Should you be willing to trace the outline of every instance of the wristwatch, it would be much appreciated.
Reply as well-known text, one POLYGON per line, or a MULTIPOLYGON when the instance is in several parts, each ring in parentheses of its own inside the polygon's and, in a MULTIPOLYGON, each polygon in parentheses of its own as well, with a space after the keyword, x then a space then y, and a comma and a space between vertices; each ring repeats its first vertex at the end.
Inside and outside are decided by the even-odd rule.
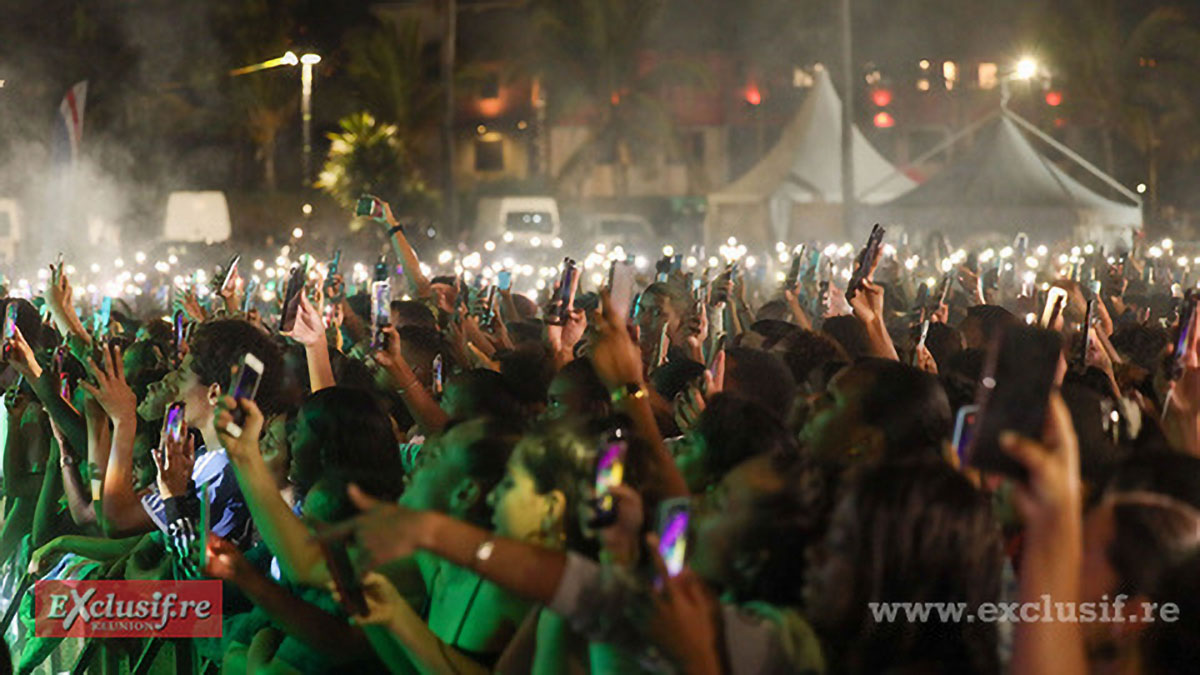
POLYGON ((612 403, 616 404, 626 399, 640 399, 648 397, 648 393, 644 386, 638 383, 631 382, 614 388, 610 393, 612 403))

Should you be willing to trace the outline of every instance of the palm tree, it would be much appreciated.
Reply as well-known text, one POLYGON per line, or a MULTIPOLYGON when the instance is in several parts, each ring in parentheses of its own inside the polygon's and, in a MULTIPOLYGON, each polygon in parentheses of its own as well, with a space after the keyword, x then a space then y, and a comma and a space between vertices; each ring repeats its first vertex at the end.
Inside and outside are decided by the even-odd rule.
POLYGON ((351 208, 360 195, 365 193, 377 195, 390 203, 397 215, 430 215, 436 205, 436 194, 428 187, 416 165, 409 147, 395 125, 380 122, 370 113, 359 111, 340 120, 340 132, 327 134, 331 143, 329 155, 317 182, 317 186, 329 194, 346 209, 351 208))
POLYGON ((589 137, 566 161, 556 179, 560 182, 581 182, 602 158, 609 157, 615 166, 615 192, 622 196, 628 193, 628 174, 635 164, 646 163, 664 150, 679 151, 679 139, 669 110, 660 99, 665 87, 680 84, 707 84, 707 79, 700 68, 678 60, 664 60, 646 69, 641 61, 665 4, 664 0, 539 0, 533 7, 533 32, 537 35, 534 71, 547 85, 551 118, 583 113, 590 127, 589 137))
POLYGON ((1145 163, 1150 214, 1157 214, 1160 170, 1164 161, 1194 157, 1200 150, 1200 130, 1194 121, 1200 108, 1189 94, 1199 83, 1195 72, 1200 65, 1200 30, 1178 9, 1163 7, 1149 12, 1130 31, 1115 0, 1066 0, 1065 5, 1042 21, 1048 51, 1056 74, 1061 74, 1069 87, 1068 110, 1075 118, 1095 125, 1099 131, 1105 168, 1111 175, 1116 167, 1115 142, 1118 138, 1132 145, 1145 163))

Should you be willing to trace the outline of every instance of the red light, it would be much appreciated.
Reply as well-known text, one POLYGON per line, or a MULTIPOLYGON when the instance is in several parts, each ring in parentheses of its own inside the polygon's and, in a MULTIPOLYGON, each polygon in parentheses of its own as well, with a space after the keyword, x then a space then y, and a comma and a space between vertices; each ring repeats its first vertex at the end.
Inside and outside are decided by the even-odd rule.
POLYGON ((754 107, 762 103, 762 95, 756 84, 752 83, 746 87, 744 94, 745 101, 754 107))
POLYGON ((1052 107, 1058 107, 1063 101, 1063 94, 1058 91, 1050 91, 1045 94, 1045 102, 1052 107))
POLYGON ((878 107, 887 107, 892 101, 892 91, 881 88, 873 90, 871 94, 872 102, 878 107))
POLYGON ((890 128, 895 125, 895 121, 892 115, 884 110, 875 114, 874 119, 874 125, 879 128, 890 128))

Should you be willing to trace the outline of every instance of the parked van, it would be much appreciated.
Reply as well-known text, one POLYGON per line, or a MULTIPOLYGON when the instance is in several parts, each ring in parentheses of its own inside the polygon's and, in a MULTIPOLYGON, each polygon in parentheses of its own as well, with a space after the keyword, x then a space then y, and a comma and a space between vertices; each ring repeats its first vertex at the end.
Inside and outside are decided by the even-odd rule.
POLYGON ((478 241, 494 241, 516 247, 530 247, 549 246, 555 240, 561 237, 562 228, 557 201, 552 197, 509 196, 505 197, 484 197, 478 201, 474 238, 478 241))
POLYGON ((224 193, 219 191, 176 191, 171 194, 168 200, 162 237, 165 241, 214 243, 228 240, 231 234, 231 224, 228 206, 224 193))

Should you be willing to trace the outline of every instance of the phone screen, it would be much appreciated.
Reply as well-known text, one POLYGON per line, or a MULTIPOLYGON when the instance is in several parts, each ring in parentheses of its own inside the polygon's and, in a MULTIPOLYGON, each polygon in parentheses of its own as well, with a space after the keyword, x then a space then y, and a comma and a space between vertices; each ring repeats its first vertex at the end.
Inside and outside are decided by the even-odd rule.
POLYGON ((444 385, 443 360, 442 355, 438 354, 434 359, 432 363, 432 380, 434 395, 440 395, 443 393, 444 385))
POLYGON ((511 289, 512 276, 511 272, 507 270, 502 270, 497 275, 497 284, 500 290, 507 291, 511 289))
POLYGON ((957 413, 953 439, 953 446, 959 459, 960 465, 966 461, 966 451, 972 440, 976 423, 978 418, 979 406, 974 404, 970 404, 961 407, 957 413))
POLYGON ((1059 315, 1065 307, 1068 295, 1067 290, 1056 286, 1049 289, 1040 324, 1044 328, 1052 328, 1059 315))
POLYGON ((387 279, 380 281, 376 281, 372 283, 372 314, 374 318, 374 322, 377 327, 390 324, 390 283, 387 279))
MULTIPOLYGON (((253 400, 256 395, 264 368, 262 361, 253 354, 247 353, 243 357, 234 380, 229 390, 229 394, 237 401, 245 399, 253 400)), ((232 436, 236 438, 240 437, 242 430, 241 426, 244 422, 244 412, 239 408, 235 408, 232 412, 233 422, 226 428, 232 436)))
POLYGON ((186 314, 181 310, 177 310, 173 316, 173 333, 176 353, 181 355, 186 336, 186 329, 187 323, 186 314))
POLYGON ((617 316, 629 316, 631 304, 633 300, 636 270, 634 266, 625 261, 614 261, 610 270, 609 289, 610 301, 617 316))
POLYGON ((335 250, 334 256, 328 265, 326 273, 327 277, 331 278, 339 272, 341 256, 342 256, 342 251, 340 248, 335 250))
POLYGON ((15 300, 10 300, 6 308, 3 332, 4 341, 10 340, 15 338, 18 315, 18 306, 15 300))
POLYGON ((1049 397, 1053 387, 1062 354, 1062 338, 1058 332, 1029 326, 1014 325, 1004 330, 993 343, 988 355, 977 398, 981 411, 976 434, 969 446, 970 464, 978 468, 1024 479, 1026 472, 1023 466, 1000 449, 999 438, 1002 431, 1014 431, 1029 438, 1041 439, 1049 397))
POLYGON ((658 551, 664 562, 669 576, 675 577, 683 570, 687 549, 687 535, 690 517, 689 505, 686 497, 664 501, 660 508, 658 532, 660 540, 658 547, 658 551))
POLYGON ((383 210, 381 201, 376 197, 369 195, 363 195, 356 201, 355 215, 362 217, 367 217, 380 220, 383 216, 383 210))
POLYGON ((597 457, 595 480, 595 516, 592 523, 592 527, 602 527, 612 523, 616 516, 614 499, 611 494, 611 488, 623 484, 625 458, 628 446, 619 429, 601 443, 597 457))
POLYGON ((280 332, 291 332, 294 327, 301 300, 301 294, 304 290, 306 279, 305 265, 298 263, 293 266, 286 287, 280 321, 280 332))
POLYGON ((232 258, 225 269, 225 275, 220 290, 225 291, 229 290, 238 269, 238 264, 240 260, 240 254, 232 256, 232 258))
POLYGON ((97 335, 102 335, 106 333, 109 326, 111 316, 112 300, 111 296, 105 296, 102 300, 99 310, 96 313, 94 319, 94 330, 97 335))
POLYGON ((182 441, 185 432, 184 417, 184 404, 180 402, 176 402, 168 405, 164 418, 164 429, 163 433, 164 439, 169 439, 175 442, 182 441))
POLYGON ((876 223, 873 228, 864 247, 856 260, 854 269, 846 289, 846 298, 850 300, 861 287, 864 281, 871 270, 871 266, 874 262, 878 249, 882 242, 886 230, 876 223))

